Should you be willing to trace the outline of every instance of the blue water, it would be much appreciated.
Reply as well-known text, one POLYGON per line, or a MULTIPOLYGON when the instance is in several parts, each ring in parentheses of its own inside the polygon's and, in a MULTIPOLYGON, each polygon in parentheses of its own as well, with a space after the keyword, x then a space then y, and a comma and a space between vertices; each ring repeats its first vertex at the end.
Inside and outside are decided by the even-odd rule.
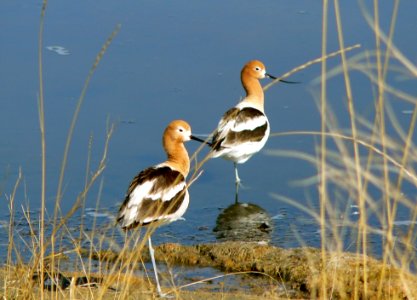
MULTIPOLYGON (((64 180, 64 194, 61 205, 64 212, 70 209, 84 186, 89 143, 92 138, 91 171, 95 170, 101 158, 108 121, 115 124, 115 131, 110 142, 105 172, 89 193, 86 200, 87 213, 79 213, 67 223, 76 236, 82 219, 90 230, 95 216, 102 228, 112 228, 115 215, 130 181, 138 171, 165 159, 161 144, 161 135, 166 125, 173 119, 186 119, 191 125, 195 134, 207 134, 213 130, 224 111, 235 104, 245 94, 240 85, 239 72, 245 62, 255 58, 264 61, 269 73, 279 76, 297 66, 321 55, 322 2, 273 0, 259 1, 229 1, 99 1, 50 1, 46 13, 43 52, 47 154, 47 210, 50 215, 53 211, 62 157, 70 122, 87 75, 104 42, 117 25, 121 25, 120 31, 106 52, 90 83, 75 130, 64 180), (100 214, 88 214, 89 210, 100 214)), ((41 152, 37 100, 39 86, 37 42, 41 2, 4 0, 0 6, 1 41, 0 96, 0 189, 3 201, 0 210, 2 228, 6 228, 9 217, 8 200, 21 167, 23 176, 16 198, 16 214, 24 233, 28 226, 23 218, 21 204, 31 210, 34 225, 39 214, 41 187, 41 152)), ((292 247, 305 244, 318 247, 320 243, 320 228, 312 216, 277 199, 272 194, 286 196, 317 212, 319 206, 316 184, 305 187, 292 183, 318 174, 316 166, 299 159, 267 155, 261 152, 239 168, 244 187, 241 191, 241 201, 257 204, 271 217, 271 243, 284 247, 292 247)), ((215 241, 214 228, 217 216, 234 201, 234 176, 232 163, 217 158, 206 163, 203 174, 190 189, 191 203, 183 221, 158 229, 155 238, 157 242, 176 242, 191 243, 215 241)), ((316 64, 295 74, 291 79, 302 82, 296 85, 275 85, 266 92, 266 109, 273 132, 320 130, 320 115, 316 100, 320 86, 310 83, 320 75, 320 65, 316 64)), ((345 46, 361 43, 361 49, 348 53, 349 57, 375 49, 373 32, 366 23, 357 2, 341 2, 345 46)), ((416 3, 403 2, 400 7, 394 42, 412 62, 417 60, 417 42, 411 34, 417 31, 416 3)), ((364 75, 357 71, 351 73, 355 108, 368 122, 373 122, 375 89, 364 75)), ((339 76, 328 81, 328 102, 342 130, 350 127, 343 78, 339 76)), ((320 138, 301 135, 271 138, 264 149, 300 151, 314 155, 320 138)), ((413 106, 390 95, 392 109, 403 128, 407 128, 413 106)), ((397 76, 394 72, 387 77, 391 85, 413 95, 417 94, 417 84, 408 77, 397 76)), ((342 192, 335 198, 343 215, 355 222, 358 218, 348 194, 342 192)), ((339 49, 333 7, 329 8, 328 52, 339 49)), ((393 4, 380 2, 380 15, 383 30, 388 31, 393 4)), ((377 257, 380 252, 381 239, 377 234, 371 236, 372 250, 377 257)), ((397 220, 406 223, 411 217, 408 209, 401 208, 397 220)), ((414 201, 415 186, 405 185, 403 193, 414 201)), ((341 64, 339 57, 328 60, 329 69, 341 64)), ((355 249, 348 231, 346 235, 346 249, 355 249)), ((191 155, 199 145, 191 142, 186 145, 191 155)), ((388 125, 387 132, 398 138, 392 127, 388 125)), ((375 219, 374 226, 383 228, 375 219)), ((2 235, 7 245, 6 230, 2 235)), ((375 199, 381 198, 375 190, 375 199)))

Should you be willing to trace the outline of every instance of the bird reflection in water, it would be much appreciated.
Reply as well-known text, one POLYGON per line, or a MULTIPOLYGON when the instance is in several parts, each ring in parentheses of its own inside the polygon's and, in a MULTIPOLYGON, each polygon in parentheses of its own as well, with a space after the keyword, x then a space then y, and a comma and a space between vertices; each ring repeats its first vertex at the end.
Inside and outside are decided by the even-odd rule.
POLYGON ((217 218, 215 227, 213 230, 218 240, 223 241, 236 241, 269 242, 272 231, 272 220, 265 210, 259 206, 251 203, 241 203, 237 202, 224 209, 217 218))

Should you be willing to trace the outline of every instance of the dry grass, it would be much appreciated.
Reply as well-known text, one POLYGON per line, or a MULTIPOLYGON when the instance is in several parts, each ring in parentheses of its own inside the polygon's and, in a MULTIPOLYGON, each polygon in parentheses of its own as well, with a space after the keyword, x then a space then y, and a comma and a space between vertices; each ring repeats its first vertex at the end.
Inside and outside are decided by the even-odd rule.
MULTIPOLYGON (((251 275, 263 278, 264 285, 260 287, 255 284, 249 291, 248 298, 256 296, 267 296, 277 298, 312 298, 320 297, 323 271, 330 284, 326 288, 326 293, 337 299, 354 298, 357 290, 359 298, 405 299, 417 293, 416 276, 392 266, 386 266, 381 261, 368 257, 366 266, 362 264, 363 259, 354 253, 326 252, 325 264, 323 263, 321 250, 307 247, 291 249, 285 249, 253 243, 235 242, 220 243, 190 246, 185 246, 178 244, 164 244, 156 247, 155 260, 172 265, 216 268, 233 276, 251 275), (359 287, 356 276, 356 269, 365 270, 368 275, 367 290, 365 295, 363 272, 359 276, 359 287), (385 282, 381 289, 379 280, 384 272, 385 282), (265 290, 265 281, 270 281, 270 289, 265 290), (283 286, 282 292, 277 291, 276 286, 283 286)), ((125 272, 105 272, 101 273, 63 272, 68 279, 68 287, 49 293, 48 299, 53 294, 62 299, 72 294, 75 298, 104 299, 111 297, 122 299, 136 295, 144 298, 153 297, 153 284, 146 278, 125 272), (77 279, 83 279, 84 288, 79 285, 77 279), (97 283, 88 287, 84 282, 97 283)), ((8 296, 36 298, 40 291, 38 281, 30 277, 30 270, 26 265, 3 271, 1 279, 9 284, 8 296)), ((118 252, 102 251, 92 253, 87 249, 80 249, 80 254, 101 262, 104 265, 123 264, 134 261, 149 262, 148 248, 139 246, 129 251, 118 252)), ((210 278, 181 286, 165 287, 165 292, 174 295, 178 298, 198 297, 207 293, 214 298, 221 296, 215 293, 205 284, 192 292, 186 290, 187 287, 214 280, 210 278)), ((219 293, 223 296, 234 298, 242 292, 236 291, 219 293)))
MULTIPOLYGON (((321 63, 321 75, 316 82, 319 87, 316 96, 322 119, 320 131, 272 133, 271 138, 287 135, 306 135, 320 138, 315 153, 270 151, 270 155, 276 155, 297 158, 316 167, 317 175, 304 181, 304 185, 316 185, 320 204, 318 210, 300 205, 296 199, 290 199, 284 195, 272 195, 277 199, 291 204, 314 217, 321 229, 321 248, 283 249, 248 243, 225 243, 189 246, 167 244, 156 247, 156 259, 170 265, 212 267, 237 276, 243 274, 256 274, 271 282, 268 290, 251 289, 251 293, 224 291, 214 292, 204 287, 196 291, 185 290, 192 285, 176 286, 173 282, 168 288, 177 299, 271 299, 299 297, 329 299, 413 299, 417 296, 415 271, 416 261, 416 236, 417 206, 414 198, 408 198, 403 194, 404 186, 417 187, 417 175, 414 170, 417 159, 413 138, 417 116, 416 97, 391 86, 386 79, 390 75, 406 75, 414 80, 417 76, 417 68, 393 43, 399 0, 395 1, 390 30, 386 35, 379 26, 378 0, 374 0, 372 18, 364 7, 363 14, 375 35, 375 50, 360 52, 348 57, 348 51, 357 49, 357 45, 346 48, 344 44, 343 27, 338 1, 334 0, 333 4, 337 27, 340 50, 334 53, 327 53, 327 20, 330 13, 328 1, 323 1, 322 56, 290 71, 265 88, 269 88, 278 81, 314 63, 321 63), (360 72, 368 77, 368 84, 374 91, 375 115, 366 119, 355 109, 358 99, 353 98, 355 87, 350 81, 351 72, 360 72), (346 89, 340 100, 346 101, 346 115, 349 120, 349 128, 339 128, 327 99, 328 80, 335 77, 342 77, 346 89), (391 107, 395 101, 405 101, 414 107, 408 127, 403 128, 391 107), (339 204, 343 198, 351 198, 358 208, 359 218, 358 222, 345 219, 341 227, 339 219, 330 217, 346 214, 339 204), (372 233, 380 235, 382 243, 381 261, 370 258, 369 237, 372 233), (354 253, 346 253, 342 232, 344 227, 356 232, 354 253), (395 231, 395 223, 400 207, 408 210, 410 224, 401 232, 395 231), (339 67, 329 70, 326 63, 337 55, 342 60, 339 67), (387 128, 394 129, 395 134, 387 135, 387 128), (279 285, 285 287, 281 292, 274 289, 279 285), (377 221, 370 222, 370 216, 377 221)), ((50 221, 45 214, 46 152, 42 59, 43 20, 48 2, 43 2, 39 39, 39 114, 42 150, 42 203, 40 216, 33 216, 25 209, 25 217, 31 234, 24 242, 31 252, 29 261, 24 261, 17 245, 22 236, 16 236, 14 228, 15 194, 21 183, 21 177, 17 178, 15 186, 8 199, 10 211, 8 259, 5 268, 0 270, 1 294, 5 299, 148 299, 154 298, 154 284, 147 274, 143 263, 149 260, 147 249, 143 241, 156 229, 151 227, 144 232, 145 239, 137 239, 138 231, 127 238, 123 246, 117 245, 112 236, 74 235, 67 227, 68 219, 83 207, 86 196, 92 186, 98 182, 106 164, 108 145, 113 132, 113 125, 108 126, 102 157, 97 167, 90 166, 91 145, 87 164, 85 186, 66 215, 62 215, 60 203, 68 153, 74 128, 90 79, 119 28, 115 29, 103 46, 87 77, 73 116, 63 157, 54 213, 50 221), (72 279, 67 289, 59 287, 50 291, 43 288, 47 280, 61 275, 72 279), (99 281, 98 287, 77 285, 77 278, 99 281), (64 236, 73 241, 72 249, 61 250, 60 243, 64 236), (71 273, 66 268, 69 257, 74 260, 71 265, 76 267, 76 272, 71 273), (89 249, 81 248, 81 242, 87 238, 91 241, 89 249), (117 251, 104 250, 104 244, 113 246, 117 251), (145 275, 137 275, 139 269, 145 270, 145 275)), ((206 159, 196 164, 191 181, 197 177, 206 159)))
MULTIPOLYGON (((271 150, 269 154, 296 158, 316 166, 319 174, 304 181, 304 185, 316 185, 319 191, 320 203, 319 210, 303 206, 297 203, 296 199, 289 199, 284 195, 272 195, 277 199, 295 206, 313 217, 321 227, 322 263, 329 266, 332 262, 326 253, 337 253, 340 257, 346 248, 342 235, 344 229, 355 233, 355 253, 351 258, 355 268, 354 272, 348 275, 353 281, 349 283, 337 277, 335 282, 326 269, 321 269, 319 297, 327 298, 336 295, 334 290, 329 290, 329 286, 342 286, 347 291, 351 291, 348 296, 355 299, 368 298, 414 298, 417 293, 411 289, 415 286, 415 279, 410 280, 410 271, 415 270, 416 256, 416 239, 415 224, 417 213, 417 207, 412 196, 407 197, 406 190, 415 191, 417 181, 414 167, 417 158, 413 141, 417 113, 415 96, 394 88, 387 81, 387 76, 406 75, 411 80, 415 80, 417 74, 415 65, 410 62, 393 43, 392 39, 395 29, 399 1, 394 1, 394 6, 389 33, 385 34, 379 26, 379 12, 378 1, 374 1, 372 17, 361 1, 363 14, 375 34, 375 51, 362 51, 349 59, 343 51, 341 55, 341 66, 328 71, 324 60, 322 66, 322 76, 315 81, 320 87, 317 97, 322 117, 321 131, 275 133, 270 136, 296 135, 300 134, 320 137, 321 142, 316 146, 316 153, 271 150), (373 89, 375 98, 374 102, 375 110, 373 119, 363 117, 355 108, 358 102, 364 100, 353 98, 355 88, 350 81, 351 73, 360 71, 370 79, 362 84, 368 84, 373 89), (330 108, 326 93, 329 78, 341 77, 345 84, 345 93, 339 98, 346 107, 345 116, 350 122, 350 127, 346 128, 339 127, 330 108), (372 260, 368 255, 372 250, 369 240, 369 235, 379 235, 382 246, 382 264, 379 272, 371 268, 372 260), (406 128, 402 127, 392 107, 396 101, 405 101, 413 105, 411 119, 406 128), (358 208, 359 220, 341 219, 334 216, 346 216, 344 205, 349 197, 358 208), (403 210, 402 217, 410 222, 402 232, 396 231, 395 222, 398 218, 399 208, 403 210), (403 294, 394 292, 397 283, 402 285, 403 294), (392 282, 392 269, 394 265, 396 269, 396 284, 392 282), (392 293, 384 294, 387 286, 391 289, 392 293)), ((336 19, 340 48, 344 47, 343 27, 338 1, 334 1, 334 15, 336 19)), ((329 12, 327 8, 328 2, 324 1, 324 25, 329 12)), ((323 42, 323 56, 327 53, 325 40, 323 42)), ((323 39, 326 39, 326 26, 323 25, 323 39)))

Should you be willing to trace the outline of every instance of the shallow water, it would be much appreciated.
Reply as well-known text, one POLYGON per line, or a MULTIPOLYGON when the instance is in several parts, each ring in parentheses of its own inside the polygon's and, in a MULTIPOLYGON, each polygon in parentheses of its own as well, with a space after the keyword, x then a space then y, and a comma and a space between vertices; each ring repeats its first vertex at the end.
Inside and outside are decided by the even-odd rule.
MULTIPOLYGON (((89 140, 92 136, 91 170, 95 170, 101 158, 107 122, 116 123, 116 129, 110 143, 106 168, 102 177, 102 190, 97 182, 87 196, 83 223, 79 213, 67 223, 77 237, 80 223, 86 224, 86 231, 93 229, 94 219, 104 232, 113 232, 114 217, 130 181, 139 170, 165 159, 161 146, 161 133, 172 119, 186 119, 192 126, 194 133, 207 134, 213 130, 224 111, 235 104, 244 93, 240 85, 239 72, 244 62, 256 58, 265 62, 269 73, 278 76, 303 63, 321 55, 321 3, 312 1, 222 1, 127 1, 123 2, 101 1, 99 6, 93 1, 50 2, 46 13, 43 52, 47 153, 47 206, 49 214, 53 213, 62 155, 70 122, 84 82, 97 53, 116 25, 121 23, 121 29, 105 54, 89 86, 75 130, 64 181, 63 211, 68 211, 84 187, 89 140)), ((41 2, 7 1, 0 3, 0 24, 7 29, 0 32, 2 65, 0 76, 2 87, 0 91, 0 169, 1 175, 0 188, 4 202, 0 207, 2 238, 0 245, 7 246, 8 201, 20 167, 24 176, 16 196, 16 233, 23 237, 30 235, 29 227, 22 214, 21 205, 31 208, 32 226, 38 217, 41 191, 41 167, 39 123, 37 107, 38 83, 37 39, 41 2)), ((318 211, 316 184, 307 187, 296 185, 295 181, 317 175, 316 167, 302 160, 270 155, 261 152, 239 168, 244 187, 240 195, 242 203, 253 203, 264 210, 271 228, 265 239, 283 248, 303 245, 320 246, 320 228, 313 217, 272 195, 282 195, 318 211)), ((156 242, 198 243, 216 241, 216 220, 222 211, 234 203, 234 176, 232 163, 218 159, 205 164, 203 174, 190 189, 191 201, 185 220, 157 229, 156 242)), ((303 82, 296 85, 276 85, 266 92, 266 109, 273 132, 320 129, 320 117, 315 98, 320 88, 310 83, 320 75, 320 65, 315 65, 296 74, 290 79, 303 82)), ((357 3, 341 3, 345 45, 361 44, 362 48, 349 55, 375 48, 373 33, 364 20, 357 3)), ((415 19, 416 3, 404 2, 400 7, 395 37, 396 44, 412 61, 416 61, 417 43, 409 34, 417 31, 417 23, 415 19)), ((374 108, 374 93, 368 80, 358 72, 351 72, 356 109, 364 117, 372 118, 374 108)), ((271 137, 264 149, 298 151, 315 154, 318 137, 294 135, 282 137, 271 137)), ((328 100, 341 128, 349 128, 343 78, 339 76, 328 81, 328 100)), ((354 202, 343 194, 338 198, 341 214, 334 217, 341 228, 345 228, 343 220, 349 219, 355 224, 358 218, 354 202)), ((392 97, 392 108, 403 127, 408 124, 413 105, 392 97)), ((388 81, 398 88, 415 95, 417 90, 414 80, 392 75, 388 81)), ((333 11, 330 7, 328 50, 333 51, 339 48, 333 11)), ((380 16, 384 30, 388 30, 392 6, 380 2, 380 16)), ((408 209, 401 208, 397 218, 397 229, 411 221, 408 209)), ((371 251, 378 256, 382 238, 376 233, 370 236, 371 251)), ((356 250, 350 229, 342 234, 347 250, 356 250)), ((403 193, 413 199, 414 187, 405 185, 403 193)), ((328 60, 329 69, 340 64, 340 58, 328 60)), ((190 142, 187 146, 191 154, 200 146, 190 142)), ((115 229, 116 240, 122 241, 121 233, 115 229)), ((388 133, 395 135, 393 129, 388 126, 388 133)), ((383 228, 375 219, 375 227, 383 228)))

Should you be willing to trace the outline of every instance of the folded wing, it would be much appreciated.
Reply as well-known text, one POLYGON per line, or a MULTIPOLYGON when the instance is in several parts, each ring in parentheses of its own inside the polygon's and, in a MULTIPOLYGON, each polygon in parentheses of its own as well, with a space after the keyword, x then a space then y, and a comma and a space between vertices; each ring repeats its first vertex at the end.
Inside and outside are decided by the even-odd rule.
POLYGON ((241 109, 234 107, 225 113, 225 114, 220 121, 218 127, 213 136, 212 146, 213 148, 214 157, 225 156, 227 157, 229 153, 241 153, 243 151, 238 151, 236 150, 245 148, 250 155, 258 151, 265 143, 269 134, 269 124, 266 116, 260 110, 250 107, 245 107, 241 109))
POLYGON ((188 193, 184 176, 179 172, 168 166, 159 166, 148 168, 137 175, 130 184, 126 197, 119 211, 118 220, 123 228, 130 228, 158 221, 170 222, 180 218, 185 211, 188 205, 188 193))

